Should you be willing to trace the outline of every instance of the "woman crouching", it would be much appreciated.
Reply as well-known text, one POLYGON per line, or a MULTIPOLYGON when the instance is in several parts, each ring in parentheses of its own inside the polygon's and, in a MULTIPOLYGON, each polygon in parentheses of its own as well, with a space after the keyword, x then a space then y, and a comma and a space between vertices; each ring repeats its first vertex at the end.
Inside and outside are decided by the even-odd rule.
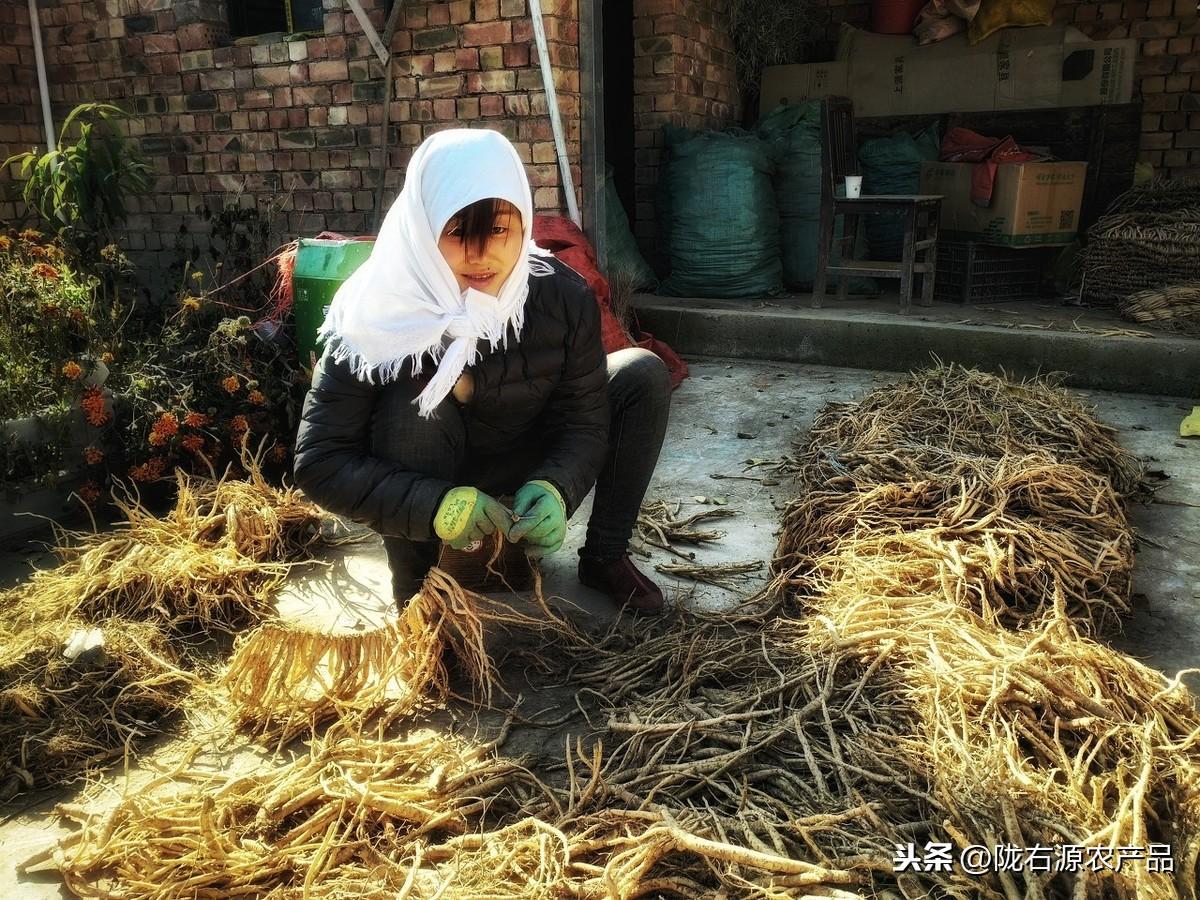
POLYGON ((384 537, 396 597, 401 604, 416 591, 444 541, 458 550, 499 531, 536 559, 561 549, 569 519, 595 485, 595 497, 578 566, 579 580, 638 612, 655 613, 663 608, 662 591, 632 564, 626 549, 655 466, 668 420, 671 388, 666 366, 657 356, 638 348, 604 354, 596 299, 582 277, 532 242, 533 210, 528 178, 513 145, 496 131, 457 129, 437 133, 419 145, 408 167, 404 188, 386 216, 371 256, 337 291, 319 335, 327 342, 304 406, 295 455, 295 481, 312 499, 331 511, 375 529, 384 537), (511 511, 496 498, 514 495, 511 511))

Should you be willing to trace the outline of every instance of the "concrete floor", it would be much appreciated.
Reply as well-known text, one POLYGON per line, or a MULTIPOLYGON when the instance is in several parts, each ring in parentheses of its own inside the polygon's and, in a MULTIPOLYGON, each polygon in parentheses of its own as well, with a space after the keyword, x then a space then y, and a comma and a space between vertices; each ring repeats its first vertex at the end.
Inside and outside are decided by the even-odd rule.
MULTIPOLYGON (((763 575, 750 579, 737 594, 656 574, 672 601, 712 610, 724 609, 765 582, 765 566, 777 542, 778 510, 796 491, 787 481, 772 485, 747 480, 713 479, 711 475, 743 475, 747 459, 778 459, 826 402, 853 398, 896 376, 863 370, 782 363, 705 359, 691 361, 691 376, 675 394, 669 432, 647 499, 682 500, 684 513, 707 508, 692 498, 723 498, 740 513, 715 525, 728 533, 724 541, 696 552, 702 562, 764 560, 763 575)), ((1135 590, 1144 597, 1115 645, 1170 675, 1200 663, 1200 450, 1200 441, 1178 439, 1178 423, 1193 405, 1191 400, 1085 392, 1100 417, 1118 427, 1123 443, 1168 477, 1153 504, 1135 506, 1131 516, 1142 538, 1135 573, 1135 590)), ((388 571, 379 540, 368 539, 330 555, 329 565, 298 573, 278 603, 285 616, 346 624, 378 622, 388 609, 388 571)), ((14 865, 65 831, 48 813, 57 797, 24 811, 10 810, 0 827, 0 897, 40 898, 64 895, 52 874, 18 879, 14 865)), ((573 570, 590 510, 590 498, 571 521, 564 549, 544 562, 546 592, 568 599, 599 624, 612 618, 613 608, 604 597, 578 584, 573 570)), ((28 569, 29 547, 13 547, 0 554, 0 584, 11 583, 28 569)), ((217 767, 254 765, 254 757, 245 753, 234 763, 225 755, 202 759, 217 767)), ((114 802, 125 781, 117 774, 104 778, 105 802, 114 802)), ((152 775, 144 761, 130 777, 134 787, 152 775)), ((671 557, 656 550, 651 562, 639 561, 647 572, 671 557)), ((1200 679, 1192 676, 1192 687, 1200 692, 1200 679)))

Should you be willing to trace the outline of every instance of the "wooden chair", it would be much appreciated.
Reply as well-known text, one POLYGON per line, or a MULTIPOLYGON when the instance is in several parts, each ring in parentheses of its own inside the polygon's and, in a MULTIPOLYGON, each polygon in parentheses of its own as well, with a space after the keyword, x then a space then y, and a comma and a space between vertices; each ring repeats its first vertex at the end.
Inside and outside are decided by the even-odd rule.
POLYGON ((822 164, 820 223, 817 269, 814 280, 812 308, 821 308, 830 275, 838 278, 837 298, 846 299, 850 277, 858 276, 900 279, 900 312, 907 314, 911 307, 914 274, 923 274, 920 305, 932 306, 935 274, 941 195, 865 195, 852 199, 837 195, 847 175, 860 175, 852 101, 846 98, 832 97, 821 101, 822 164), (861 225, 866 215, 904 215, 903 253, 900 262, 859 260, 854 258, 861 225), (838 216, 845 217, 842 237, 835 235, 838 216), (830 264, 834 246, 839 244, 840 256, 837 264, 830 264))

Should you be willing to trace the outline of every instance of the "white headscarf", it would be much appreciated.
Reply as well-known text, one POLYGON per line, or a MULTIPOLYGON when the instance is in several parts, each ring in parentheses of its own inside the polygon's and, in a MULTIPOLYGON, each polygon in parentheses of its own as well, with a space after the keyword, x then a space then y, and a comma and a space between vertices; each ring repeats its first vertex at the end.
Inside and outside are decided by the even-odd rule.
POLYGON ((554 271, 542 257, 551 255, 532 243, 533 213, 531 192, 523 164, 511 143, 498 132, 481 129, 451 129, 432 134, 416 149, 409 164, 403 188, 385 218, 370 257, 338 288, 318 335, 323 340, 337 339, 333 359, 348 362, 357 379, 384 383, 396 378, 410 359, 414 376, 420 374, 427 354, 437 368, 435 374, 416 400, 421 416, 429 417, 454 386, 464 369, 479 358, 478 339, 487 340, 492 349, 506 341, 509 324, 518 339, 523 326, 529 275, 550 275, 554 271), (473 202, 496 197, 512 203, 521 213, 525 249, 496 297, 468 287, 460 292, 455 275, 438 248, 438 238, 453 215, 473 202))

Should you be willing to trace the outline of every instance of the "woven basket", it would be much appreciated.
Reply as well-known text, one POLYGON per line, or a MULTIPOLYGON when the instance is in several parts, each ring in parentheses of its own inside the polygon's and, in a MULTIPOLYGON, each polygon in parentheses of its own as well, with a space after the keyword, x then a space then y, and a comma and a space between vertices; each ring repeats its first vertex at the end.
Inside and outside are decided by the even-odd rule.
POLYGON ((1111 213, 1101 218, 1089 231, 1088 246, 1082 255, 1081 278, 1081 297, 1093 302, 1110 303, 1118 302, 1137 292, 1174 285, 1200 281, 1200 205, 1161 212, 1127 212, 1111 213))

